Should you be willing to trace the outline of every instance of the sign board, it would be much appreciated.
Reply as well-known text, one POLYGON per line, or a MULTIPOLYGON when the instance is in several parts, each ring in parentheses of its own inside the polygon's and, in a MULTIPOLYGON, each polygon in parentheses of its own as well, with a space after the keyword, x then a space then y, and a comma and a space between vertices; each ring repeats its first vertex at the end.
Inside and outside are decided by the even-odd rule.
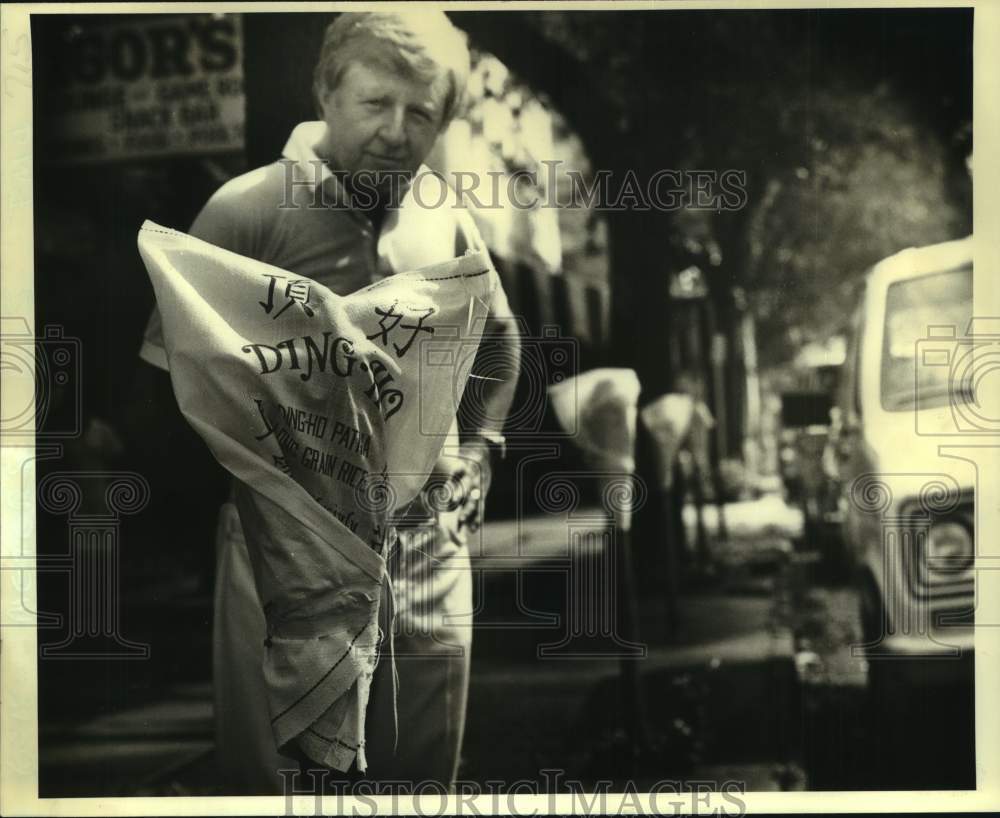
POLYGON ((786 392, 781 394, 781 414, 782 426, 787 429, 796 428, 805 428, 811 426, 830 426, 830 411, 832 407, 832 399, 828 394, 813 392, 786 392))
POLYGON ((61 32, 51 108, 41 115, 48 133, 42 134, 43 159, 61 162, 103 161, 239 150, 243 149, 245 117, 241 17, 236 14, 137 17, 124 21, 82 20, 61 32))

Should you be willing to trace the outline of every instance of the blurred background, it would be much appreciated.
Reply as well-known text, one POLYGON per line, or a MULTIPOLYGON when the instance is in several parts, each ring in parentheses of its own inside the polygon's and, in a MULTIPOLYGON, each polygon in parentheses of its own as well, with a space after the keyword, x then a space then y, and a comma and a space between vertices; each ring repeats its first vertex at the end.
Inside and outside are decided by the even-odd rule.
MULTIPOLYGON (((477 555, 477 628, 462 778, 536 780, 546 766, 585 780, 740 779, 751 789, 957 788, 975 786, 970 652, 931 679, 926 660, 895 663, 891 680, 851 650, 885 595, 885 577, 865 571, 867 543, 845 507, 849 446, 837 425, 845 387, 861 368, 858 337, 869 268, 900 250, 964 238, 971 232, 972 10, 956 9, 663 12, 452 12, 474 50, 467 105, 428 160, 440 172, 496 173, 506 183, 528 170, 525 195, 567 201, 575 177, 592 186, 607 171, 614 191, 630 173, 642 181, 662 169, 737 173, 736 205, 689 196, 677 208, 603 207, 581 201, 559 208, 471 208, 528 338, 507 466, 496 478, 477 555), (669 393, 688 400, 666 482, 651 431, 639 424, 636 472, 649 488, 631 539, 638 631, 650 650, 639 685, 654 741, 638 742, 627 726, 628 692, 613 655, 569 662, 538 659, 538 647, 560 641, 541 613, 566 610, 569 531, 602 526, 600 487, 545 399, 545 387, 598 366, 634 369, 642 386, 640 408, 669 393), (552 474, 576 474, 576 504, 555 510, 540 499, 539 486, 552 474)), ((295 123, 312 118, 311 75, 329 14, 32 15, 36 314, 30 327, 54 380, 41 406, 38 463, 40 794, 223 794, 212 764, 211 623, 215 516, 228 482, 192 432, 134 397, 140 337, 155 299, 135 246, 144 219, 185 231, 210 194, 230 177, 275 160, 295 123), (116 544, 100 567, 110 602, 90 629, 73 618, 87 537, 116 544), (114 475, 142 475, 130 502, 107 503, 114 475), (56 488, 67 479, 79 488, 76 505, 58 502, 56 488)), ((968 577, 950 576, 948 611, 971 609, 968 577)), ((971 288, 955 314, 971 313, 971 288)))

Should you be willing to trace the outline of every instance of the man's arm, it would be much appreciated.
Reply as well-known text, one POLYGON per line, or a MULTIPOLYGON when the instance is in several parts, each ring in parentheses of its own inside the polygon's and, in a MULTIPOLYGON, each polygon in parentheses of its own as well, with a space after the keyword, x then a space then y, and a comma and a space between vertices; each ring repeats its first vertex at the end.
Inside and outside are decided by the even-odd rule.
POLYGON ((485 323, 483 338, 463 398, 459 413, 460 430, 463 446, 492 448, 490 444, 502 444, 505 424, 513 402, 520 370, 520 330, 502 287, 498 287, 491 304, 491 308, 485 323))
POLYGON ((461 445, 457 454, 444 454, 440 457, 435 470, 439 478, 449 479, 454 485, 454 498, 458 504, 457 529, 451 531, 452 539, 463 543, 470 532, 474 532, 481 524, 485 496, 492 482, 493 468, 505 452, 504 425, 514 399, 520 367, 520 332, 502 287, 497 288, 485 324, 483 338, 463 395, 458 417, 461 445))
MULTIPOLYGON (((502 441, 504 426, 513 402, 520 370, 520 330, 502 285, 498 283, 492 297, 480 347, 471 374, 471 381, 467 384, 459 412, 459 423, 462 442, 475 445, 479 442, 502 441)), ((486 251, 486 246, 469 212, 461 208, 458 212, 456 244, 456 257, 469 250, 486 251)))
MULTIPOLYGON (((444 453, 435 466, 436 479, 447 479, 455 484, 454 496, 460 505, 459 518, 472 529, 478 527, 482 510, 482 501, 492 482, 492 469, 496 460, 505 453, 504 426, 513 402, 520 370, 520 332, 502 284, 498 284, 493 294, 483 330, 483 337, 464 391, 457 418, 461 445, 458 453, 444 453)), ((454 211, 457 217, 455 255, 460 256, 470 250, 487 251, 486 246, 470 214, 462 207, 454 211)), ((451 534, 458 541, 464 540, 464 534, 456 531, 451 534)))

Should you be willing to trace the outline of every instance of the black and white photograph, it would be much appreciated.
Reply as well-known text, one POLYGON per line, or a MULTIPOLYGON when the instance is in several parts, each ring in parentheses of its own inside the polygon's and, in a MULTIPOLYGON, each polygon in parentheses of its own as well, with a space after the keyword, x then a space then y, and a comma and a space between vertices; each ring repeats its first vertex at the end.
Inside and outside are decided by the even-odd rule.
POLYGON ((618 814, 748 814, 760 795, 804 809, 996 808, 1000 729, 985 674, 996 688, 995 530, 1000 419, 1000 308, 990 301, 1000 249, 983 212, 996 185, 995 40, 997 7, 971 2, 929 5, 641 3, 14 4, 3 11, 3 294, 0 360, 3 380, 2 725, 4 814, 213 814, 355 814, 618 814))

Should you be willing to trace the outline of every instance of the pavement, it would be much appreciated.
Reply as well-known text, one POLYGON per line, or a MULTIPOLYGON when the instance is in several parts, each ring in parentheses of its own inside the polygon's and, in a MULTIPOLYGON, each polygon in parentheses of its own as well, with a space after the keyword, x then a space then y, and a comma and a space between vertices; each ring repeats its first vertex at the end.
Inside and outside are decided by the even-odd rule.
POLYGON ((79 723, 60 721, 48 724, 40 733, 40 791, 46 793, 82 796, 119 796, 141 794, 196 794, 181 791, 169 792, 173 779, 210 759, 214 749, 212 718, 212 691, 210 681, 166 686, 152 702, 96 716, 79 723))
MULTIPOLYGON (((570 554, 592 567, 603 523, 599 514, 585 511, 572 520, 577 544, 570 548, 567 521, 542 517, 486 524, 474 553, 478 603, 465 741, 459 774, 462 781, 546 781, 551 769, 585 783, 631 781, 640 791, 661 780, 739 781, 751 791, 791 789, 856 789, 884 784, 875 748, 884 753, 887 745, 872 741, 873 717, 866 705, 866 665, 849 653, 857 628, 853 590, 817 580, 814 555, 792 550, 802 517, 776 497, 767 495, 754 502, 725 505, 726 540, 721 539, 716 508, 703 509, 711 562, 711 575, 686 586, 678 601, 678 623, 672 631, 663 628, 663 605, 646 583, 638 598, 640 659, 624 659, 619 622, 583 634, 566 613, 572 580, 570 554), (646 735, 633 726, 637 717, 646 735)), ((200 638, 182 647, 153 652, 158 662, 129 663, 134 670, 94 670, 80 677, 78 698, 83 703, 94 685, 117 685, 136 692, 90 708, 53 705, 40 739, 40 788, 45 795, 221 795, 213 752, 209 648, 204 624, 211 600, 195 591, 178 600, 169 645, 178 642, 175 634, 200 625, 200 638)), ((160 646, 169 642, 154 630, 169 599, 146 601, 158 614, 147 622, 132 608, 132 628, 160 646)), ((968 780, 967 763, 942 779, 946 784, 968 780)), ((696 513, 688 508, 683 516, 693 542, 696 513)), ((61 686, 50 679, 50 702, 61 686)), ((913 763, 896 765, 904 778, 913 763)))

